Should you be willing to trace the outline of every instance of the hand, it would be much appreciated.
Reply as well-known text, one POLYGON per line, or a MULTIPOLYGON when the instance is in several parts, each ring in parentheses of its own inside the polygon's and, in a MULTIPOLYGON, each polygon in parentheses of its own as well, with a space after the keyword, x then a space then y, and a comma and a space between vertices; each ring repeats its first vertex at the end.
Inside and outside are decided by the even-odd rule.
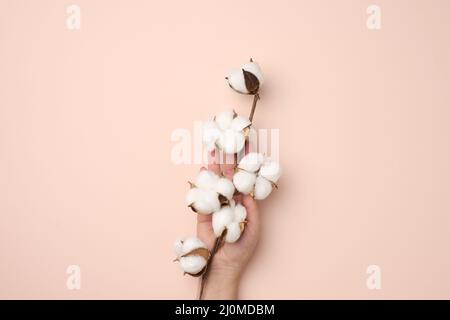
MULTIPOLYGON (((202 299, 237 299, 240 278, 247 264, 253 255, 260 235, 260 223, 258 209, 255 201, 251 196, 239 194, 235 197, 235 201, 243 204, 247 211, 247 222, 243 233, 238 241, 234 243, 224 243, 215 256, 209 268, 207 282, 205 286, 202 299)), ((206 243, 211 251, 213 247, 216 239, 211 223, 212 215, 205 215, 197 214, 197 234, 200 239, 206 243)), ((219 165, 213 152, 209 159, 208 169, 218 174, 222 173, 228 178, 232 180, 235 164, 227 164, 219 165)))

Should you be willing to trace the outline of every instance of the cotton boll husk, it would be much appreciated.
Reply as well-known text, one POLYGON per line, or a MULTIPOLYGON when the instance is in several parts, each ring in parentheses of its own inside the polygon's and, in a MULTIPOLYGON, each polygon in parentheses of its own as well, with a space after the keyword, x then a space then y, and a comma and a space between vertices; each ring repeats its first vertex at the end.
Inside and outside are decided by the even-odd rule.
POLYGON ((194 255, 195 256, 189 256, 180 258, 180 265, 184 272, 194 275, 199 273, 203 270, 206 265, 207 262, 203 257, 194 255))
POLYGON ((203 189, 210 190, 214 189, 216 185, 219 180, 219 176, 213 172, 208 170, 201 170, 197 176, 195 183, 195 187, 203 189))
POLYGON ((221 131, 218 127, 216 122, 214 121, 207 121, 203 123, 203 128, 202 135, 204 144, 205 144, 208 151, 211 151, 215 149, 215 143, 220 136, 221 131))
POLYGON ((227 198, 228 200, 232 199, 235 189, 233 183, 229 180, 225 178, 221 177, 217 182, 215 191, 220 194, 227 198))
POLYGON ((259 170, 264 160, 264 156, 262 154, 251 152, 244 156, 240 161, 238 167, 246 171, 253 172, 255 172, 259 170))
POLYGON ((227 226, 229 224, 234 221, 235 216, 233 210, 230 206, 224 206, 226 207, 222 207, 219 211, 213 213, 212 220, 212 224, 214 232, 216 236, 216 237, 220 237, 223 232, 227 226))
POLYGON ((253 173, 242 170, 239 170, 234 174, 233 179, 233 183, 238 191, 244 194, 249 194, 253 189, 254 184, 256 179, 256 175, 253 173))
POLYGON ((266 198, 272 191, 273 187, 271 182, 265 178, 261 176, 258 176, 255 183, 254 194, 254 198, 258 200, 262 200, 266 198))
POLYGON ((204 242, 199 239, 199 238, 192 236, 184 239, 182 243, 181 253, 180 256, 185 255, 191 252, 196 249, 201 248, 207 248, 207 247, 204 242))
POLYGON ((227 225, 227 230, 225 238, 225 241, 229 243, 233 243, 237 241, 240 237, 241 233, 241 229, 239 223, 237 222, 231 222, 231 223, 227 225))
POLYGON ((231 129, 235 130, 236 131, 241 131, 245 128, 251 125, 251 123, 249 119, 245 117, 241 116, 237 116, 232 120, 231 125, 231 129))
POLYGON ((222 132, 217 142, 219 146, 224 152, 228 154, 232 154, 240 152, 243 148, 245 144, 245 137, 243 133, 241 132, 237 132, 231 129, 227 129, 222 132))
POLYGON ((246 208, 242 205, 243 204, 237 203, 234 209, 234 222, 241 222, 245 221, 246 217, 247 217, 247 213, 246 208))
POLYGON ((215 121, 220 129, 223 130, 229 129, 231 126, 232 121, 235 115, 233 111, 229 110, 219 113, 215 118, 215 121))
POLYGON ((259 175, 274 183, 276 183, 281 175, 281 168, 278 162, 267 160, 261 167, 259 173, 259 175))
POLYGON ((233 89, 241 93, 247 94, 249 93, 246 87, 244 75, 242 70, 241 69, 237 69, 232 71, 228 74, 227 79, 229 86, 233 89))
POLYGON ((263 84, 264 80, 263 74, 260 67, 259 66, 256 62, 251 62, 244 64, 245 65, 241 68, 244 69, 246 71, 251 72, 258 80, 261 86, 263 84))
POLYGON ((215 211, 219 210, 221 205, 219 200, 218 195, 215 191, 211 190, 208 190, 198 189, 197 195, 197 199, 192 203, 192 206, 198 214, 210 214, 215 211))

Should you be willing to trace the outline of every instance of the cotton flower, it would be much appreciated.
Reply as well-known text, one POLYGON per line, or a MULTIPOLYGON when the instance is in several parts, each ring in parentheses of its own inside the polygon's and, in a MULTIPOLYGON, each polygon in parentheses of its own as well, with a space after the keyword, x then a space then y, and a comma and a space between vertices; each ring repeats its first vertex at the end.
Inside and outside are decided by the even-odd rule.
POLYGON ((272 192, 273 188, 278 186, 276 184, 281 175, 281 167, 278 163, 269 159, 265 159, 263 155, 256 153, 249 153, 241 159, 233 177, 233 184, 238 191, 244 194, 251 194, 255 199, 260 200, 264 199, 272 192))
POLYGON ((254 187, 256 180, 256 175, 254 172, 250 172, 243 170, 239 170, 239 168, 233 176, 233 183, 238 191, 244 194, 250 194, 254 188, 254 187))
POLYGON ((233 70, 229 74, 226 78, 230 87, 236 91, 243 94, 257 94, 260 87, 264 81, 262 72, 258 64, 251 59, 250 58, 250 62, 245 64, 239 69, 233 70))
POLYGON ((177 257, 175 261, 179 261, 181 267, 185 274, 188 274, 196 277, 202 275, 206 268, 207 263, 210 257, 210 253, 205 244, 199 239, 195 237, 189 237, 185 239, 180 239, 176 240, 174 247, 175 252, 177 257))
POLYGON ((242 116, 238 116, 234 111, 229 110, 220 113, 215 117, 213 121, 206 121, 203 125, 203 141, 208 151, 214 150, 216 146, 221 150, 228 154, 232 154, 240 152, 244 147, 246 138, 248 133, 248 129, 251 124, 250 120, 242 116))
POLYGON ((229 180, 223 177, 219 176, 213 172, 208 170, 201 170, 197 176, 195 183, 191 183, 191 188, 186 196, 186 204, 194 211, 200 214, 210 214, 219 210, 223 204, 228 204, 232 198, 235 190, 233 183, 229 180))
POLYGON ((215 235, 219 238, 225 230, 226 232, 224 240, 229 243, 233 243, 237 241, 240 237, 245 227, 247 212, 244 206, 240 204, 236 204, 234 200, 231 200, 229 205, 223 207, 218 211, 213 213, 212 220, 212 224, 215 235))

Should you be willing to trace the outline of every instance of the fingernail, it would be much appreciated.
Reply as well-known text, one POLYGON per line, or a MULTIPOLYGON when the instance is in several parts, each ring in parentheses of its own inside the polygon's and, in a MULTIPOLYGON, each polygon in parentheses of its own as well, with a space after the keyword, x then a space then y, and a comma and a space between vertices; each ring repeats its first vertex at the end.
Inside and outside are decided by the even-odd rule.
POLYGON ((211 163, 216 163, 215 152, 213 149, 212 153, 211 151, 208 158, 208 162, 211 163))
POLYGON ((232 168, 230 168, 226 170, 225 173, 227 176, 232 176, 234 172, 234 169, 232 168))

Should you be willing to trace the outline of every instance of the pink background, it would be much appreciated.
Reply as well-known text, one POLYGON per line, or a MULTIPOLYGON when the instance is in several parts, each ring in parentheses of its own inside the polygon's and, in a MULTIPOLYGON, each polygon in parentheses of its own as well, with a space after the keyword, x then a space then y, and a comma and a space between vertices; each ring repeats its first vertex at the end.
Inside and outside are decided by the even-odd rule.
POLYGON ((174 165, 170 159, 172 131, 178 128, 192 129, 194 120, 206 119, 230 106, 242 113, 249 113, 250 97, 234 94, 224 82, 225 72, 253 57, 262 65, 267 79, 255 118, 257 128, 280 128, 280 158, 285 171, 279 190, 261 205, 264 228, 259 248, 244 277, 241 298, 450 298, 450 0, 333 1, 195 1, 75 1, 81 8, 81 31, 71 31, 66 28, 66 8, 72 1, 35 1, 1 0, 0 5, 0 298, 195 298, 196 281, 183 276, 173 260, 172 243, 176 237, 195 233, 195 217, 183 206, 187 183, 196 173, 200 165, 174 165), (374 32, 366 28, 366 8, 374 2, 382 9, 382 29, 374 32), (81 291, 66 289, 66 267, 73 264, 82 267, 81 291), (366 289, 366 267, 372 264, 381 266, 382 290, 366 289))

